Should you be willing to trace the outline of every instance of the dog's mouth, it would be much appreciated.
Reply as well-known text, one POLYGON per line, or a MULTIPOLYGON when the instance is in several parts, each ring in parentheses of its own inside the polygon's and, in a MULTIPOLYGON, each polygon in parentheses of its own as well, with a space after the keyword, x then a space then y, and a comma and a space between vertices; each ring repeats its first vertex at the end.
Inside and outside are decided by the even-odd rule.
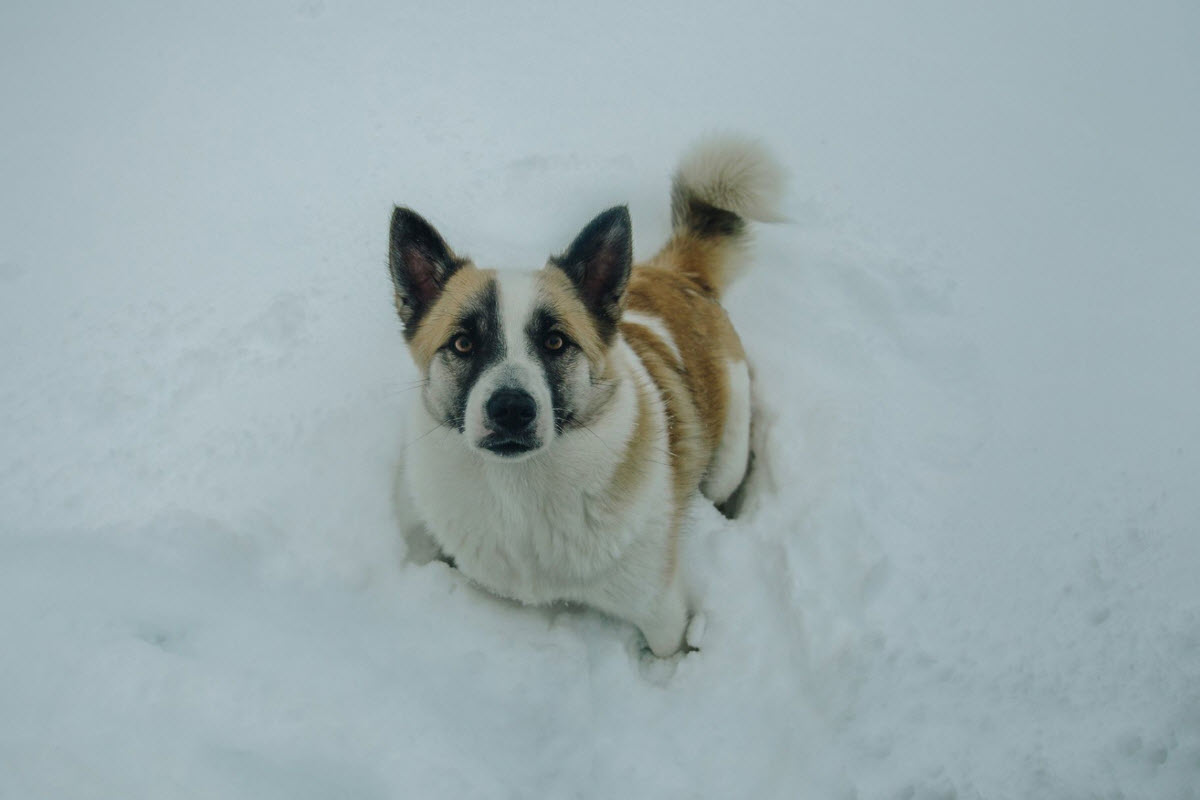
POLYGON ((501 457, 510 459, 518 457, 536 450, 540 447, 540 442, 533 438, 518 437, 490 434, 478 443, 481 448, 501 457))

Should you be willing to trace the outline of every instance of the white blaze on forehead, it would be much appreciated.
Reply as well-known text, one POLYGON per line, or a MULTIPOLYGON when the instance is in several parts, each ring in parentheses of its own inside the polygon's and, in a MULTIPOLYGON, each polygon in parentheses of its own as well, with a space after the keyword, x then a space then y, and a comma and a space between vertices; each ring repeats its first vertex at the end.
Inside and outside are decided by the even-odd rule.
POLYGON ((505 360, 511 362, 527 363, 534 366, 529 354, 526 336, 526 329, 538 298, 537 274, 529 272, 504 272, 496 275, 499 322, 506 349, 505 360))
POLYGON ((540 440, 547 441, 553 432, 554 416, 550 391, 541 363, 531 354, 527 334, 528 323, 538 301, 536 273, 514 272, 498 272, 495 279, 497 299, 498 330, 495 335, 503 342, 505 352, 502 358, 492 365, 479 377, 469 396, 466 413, 466 431, 468 436, 476 440, 488 432, 485 408, 488 399, 500 388, 520 388, 532 395, 537 407, 536 429, 540 440))

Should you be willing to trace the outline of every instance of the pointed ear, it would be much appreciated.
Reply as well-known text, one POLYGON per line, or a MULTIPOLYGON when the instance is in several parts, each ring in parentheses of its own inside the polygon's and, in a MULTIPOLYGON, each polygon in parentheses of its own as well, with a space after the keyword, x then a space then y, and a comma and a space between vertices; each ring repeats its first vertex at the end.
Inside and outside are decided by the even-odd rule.
POLYGON ((632 265, 632 234, 630 216, 626 206, 618 206, 601 213, 586 226, 562 255, 551 259, 551 264, 565 272, 575 285, 586 305, 601 319, 613 325, 620 319, 622 297, 628 281, 632 265))
POLYGON ((396 306, 406 330, 411 330, 440 294, 449 278, 464 262, 456 257, 438 233, 426 220, 410 209, 396 206, 392 216, 390 230, 389 265, 396 295, 396 306))

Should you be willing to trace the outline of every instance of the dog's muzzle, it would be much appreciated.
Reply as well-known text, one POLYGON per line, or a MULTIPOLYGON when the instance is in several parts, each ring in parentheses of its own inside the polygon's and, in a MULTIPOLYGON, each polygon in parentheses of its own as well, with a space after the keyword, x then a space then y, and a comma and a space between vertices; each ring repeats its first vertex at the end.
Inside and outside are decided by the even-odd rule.
POLYGON ((489 432, 480 442, 480 446, 501 456, 515 456, 537 448, 540 444, 537 439, 535 428, 537 405, 533 397, 522 389, 505 388, 495 392, 485 404, 486 421, 489 432))

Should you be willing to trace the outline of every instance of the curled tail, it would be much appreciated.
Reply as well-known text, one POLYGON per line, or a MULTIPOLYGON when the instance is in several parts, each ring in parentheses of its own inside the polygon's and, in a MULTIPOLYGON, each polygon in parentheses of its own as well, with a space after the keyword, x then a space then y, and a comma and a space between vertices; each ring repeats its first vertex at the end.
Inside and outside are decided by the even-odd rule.
POLYGON ((778 209, 785 181, 783 170, 767 150, 759 142, 735 136, 719 136, 700 141, 684 155, 674 175, 671 198, 673 238, 654 261, 665 262, 694 278, 718 296, 746 267, 747 220, 770 222, 783 220, 778 209))

